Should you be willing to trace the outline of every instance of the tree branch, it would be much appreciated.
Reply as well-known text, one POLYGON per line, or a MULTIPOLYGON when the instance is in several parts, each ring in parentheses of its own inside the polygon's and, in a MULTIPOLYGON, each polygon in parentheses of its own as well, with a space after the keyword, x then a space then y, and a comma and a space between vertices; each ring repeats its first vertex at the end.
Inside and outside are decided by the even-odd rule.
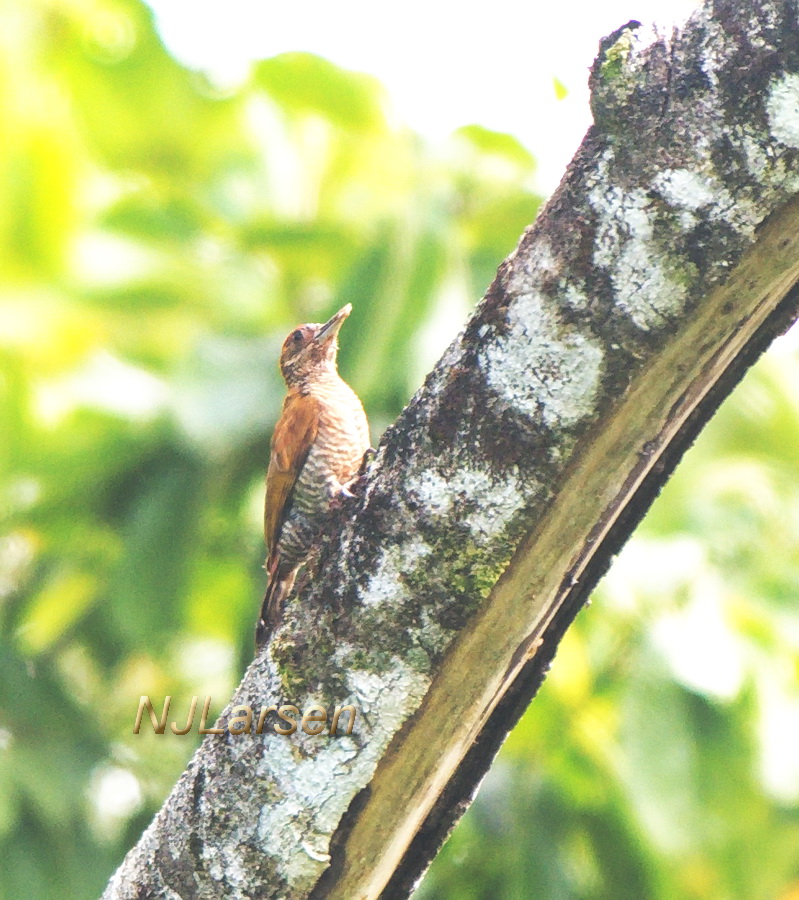
POLYGON ((359 500, 343 511, 301 583, 269 650, 252 664, 219 724, 230 719, 232 707, 353 703, 359 711, 350 737, 226 733, 208 736, 153 822, 110 882, 104 897, 343 898, 406 897, 467 803, 501 743, 542 681, 559 639, 689 444, 753 360, 796 315, 799 260, 799 24, 793 2, 715 0, 667 39, 631 26, 606 39, 591 74, 594 124, 552 200, 506 262, 469 323, 383 440, 359 500))

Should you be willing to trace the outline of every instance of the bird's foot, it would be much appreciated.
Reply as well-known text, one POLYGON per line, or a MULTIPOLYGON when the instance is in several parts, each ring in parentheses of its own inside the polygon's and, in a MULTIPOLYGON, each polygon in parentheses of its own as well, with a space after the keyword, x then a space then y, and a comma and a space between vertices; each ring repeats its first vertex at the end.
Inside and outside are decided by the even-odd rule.
POLYGON ((364 453, 361 464, 357 473, 354 477, 347 482, 339 485, 334 491, 331 498, 335 502, 336 500, 343 501, 357 498, 361 493, 360 489, 367 476, 372 463, 376 455, 376 451, 370 447, 364 453))
POLYGON ((361 494, 361 489, 365 483, 372 465, 376 457, 377 452, 374 448, 370 447, 364 453, 357 474, 348 482, 342 485, 340 491, 340 496, 347 498, 355 498, 361 494))

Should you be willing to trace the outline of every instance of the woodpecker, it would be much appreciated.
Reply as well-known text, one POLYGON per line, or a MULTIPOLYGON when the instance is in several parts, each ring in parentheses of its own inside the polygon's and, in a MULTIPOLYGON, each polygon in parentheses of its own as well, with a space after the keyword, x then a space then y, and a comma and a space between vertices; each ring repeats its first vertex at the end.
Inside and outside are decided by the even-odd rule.
POLYGON ((287 394, 272 437, 270 460, 267 473, 264 524, 267 553, 267 586, 256 628, 256 648, 262 647, 280 620, 284 600, 292 588, 298 568, 307 559, 332 505, 341 496, 352 496, 349 487, 358 475, 365 455, 370 446, 368 422, 359 398, 337 373, 338 332, 353 308, 348 303, 324 324, 304 324, 292 331, 284 342, 280 357, 280 369, 287 386, 287 394))

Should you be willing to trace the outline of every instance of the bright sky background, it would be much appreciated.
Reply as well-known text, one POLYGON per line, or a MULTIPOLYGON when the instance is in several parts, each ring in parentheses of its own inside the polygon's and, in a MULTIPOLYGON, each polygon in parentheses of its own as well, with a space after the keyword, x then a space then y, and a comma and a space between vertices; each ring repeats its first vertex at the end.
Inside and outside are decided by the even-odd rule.
POLYGON ((172 53, 189 66, 205 69, 224 82, 236 81, 251 60, 293 50, 312 51, 342 66, 376 75, 387 88, 398 118, 434 142, 460 126, 473 123, 514 134, 534 153, 539 163, 539 188, 548 193, 554 188, 590 123, 586 78, 601 38, 632 19, 669 28, 695 8, 698 0, 565 0, 543 3, 538 0, 487 0, 472 4, 442 0, 405 0, 399 5, 370 0, 309 0, 301 3, 272 0, 151 0, 161 33, 172 53), (557 78, 570 91, 565 100, 556 100, 553 79, 557 78))

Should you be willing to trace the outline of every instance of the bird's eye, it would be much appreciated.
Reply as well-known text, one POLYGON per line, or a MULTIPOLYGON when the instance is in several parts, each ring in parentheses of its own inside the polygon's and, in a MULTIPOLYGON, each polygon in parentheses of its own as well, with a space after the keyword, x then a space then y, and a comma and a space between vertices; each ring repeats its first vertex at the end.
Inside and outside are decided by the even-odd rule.
POLYGON ((303 337, 302 333, 299 329, 292 333, 291 339, 296 346, 302 341, 303 337))

